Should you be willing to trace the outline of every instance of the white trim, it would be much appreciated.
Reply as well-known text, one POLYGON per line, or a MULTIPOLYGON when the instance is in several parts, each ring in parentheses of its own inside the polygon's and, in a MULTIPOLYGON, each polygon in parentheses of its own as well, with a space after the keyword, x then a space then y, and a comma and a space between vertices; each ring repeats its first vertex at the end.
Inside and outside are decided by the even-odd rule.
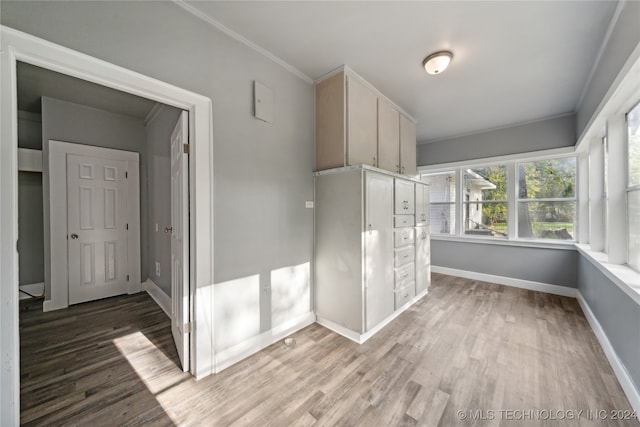
POLYGON ((431 240, 442 241, 447 241, 465 243, 484 244, 510 246, 540 248, 562 250, 575 250, 575 242, 573 241, 537 240, 527 240, 520 238, 512 240, 496 238, 490 238, 478 236, 467 236, 463 237, 451 235, 431 233, 431 240))
POLYGON ((153 122, 163 108, 164 104, 163 104, 156 102, 152 108, 145 117, 144 120, 145 126, 149 126, 150 123, 153 122))
POLYGON ((607 337, 606 333, 595 316, 582 294, 578 291, 576 297, 581 308, 600 344, 626 396, 635 412, 640 414, 640 392, 635 386, 633 380, 624 366, 607 337))
POLYGON ((582 103, 591 84, 596 71, 599 66, 608 43, 619 18, 626 2, 625 0, 619 1, 617 5, 604 37, 600 46, 598 52, 590 70, 587 80, 586 80, 580 95, 576 104, 575 111, 579 111, 582 106, 582 103))
POLYGON ((559 158, 576 156, 576 151, 574 146, 569 147, 564 147, 546 150, 491 157, 479 159, 468 160, 422 166, 418 166, 418 174, 424 173, 443 172, 455 168, 481 166, 489 166, 495 164, 514 162, 526 162, 554 158, 559 158))
POLYGON ((45 282, 49 282, 50 293, 47 308, 66 308, 69 303, 67 236, 67 155, 71 154, 112 159, 126 162, 130 178, 126 180, 127 208, 126 219, 130 231, 127 235, 127 268, 126 273, 131 277, 127 289, 130 294, 140 292, 140 260, 141 256, 140 237, 139 159, 139 154, 134 152, 49 140, 48 145, 47 179, 43 180, 44 193, 49 199, 48 219, 45 212, 45 223, 48 220, 49 235, 45 232, 45 246, 50 248, 48 252, 50 272, 45 273, 45 282))
POLYGON ((376 325, 375 327, 363 334, 360 334, 334 322, 318 316, 317 319, 317 323, 338 334, 355 342, 355 343, 362 344, 382 329, 428 293, 428 289, 409 300, 407 303, 376 325))
POLYGON ((312 324, 316 321, 316 316, 314 312, 310 312, 292 319, 282 325, 260 334, 233 346, 216 354, 216 373, 221 371, 278 341, 283 338, 312 324))
POLYGON ((43 173, 42 160, 42 151, 40 150, 22 148, 18 148, 18 170, 22 172, 36 172, 43 173))
POLYGON ((640 272, 635 271, 634 269, 626 265, 608 263, 608 256, 605 252, 592 251, 589 245, 585 244, 575 244, 576 249, 610 280, 615 284, 640 306, 640 272))
POLYGON ((575 298, 578 292, 578 288, 548 284, 540 282, 519 279, 470 271, 438 266, 432 266, 432 272, 487 282, 513 287, 547 293, 557 295, 575 298))
POLYGON ((147 292, 160 308, 164 311, 167 316, 171 319, 171 298, 154 282, 149 278, 142 284, 143 290, 147 292))
MULTIPOLYGON (((37 297, 44 296, 45 290, 45 285, 44 281, 39 283, 27 284, 19 285, 19 289, 37 297)), ((28 295, 20 292, 19 297, 20 300, 28 299, 32 298, 28 295)))
POLYGON ((569 116, 575 115, 575 112, 562 113, 557 115, 534 119, 496 127, 480 130, 472 131, 460 134, 437 139, 418 142, 417 145, 422 145, 447 141, 466 137, 474 135, 479 135, 525 125, 557 119, 569 116))
POLYGON ((314 80, 295 67, 253 42, 219 22, 190 4, 187 3, 182 0, 173 0, 173 2, 194 16, 206 22, 233 39, 241 43, 266 57, 309 84, 313 84, 314 80))

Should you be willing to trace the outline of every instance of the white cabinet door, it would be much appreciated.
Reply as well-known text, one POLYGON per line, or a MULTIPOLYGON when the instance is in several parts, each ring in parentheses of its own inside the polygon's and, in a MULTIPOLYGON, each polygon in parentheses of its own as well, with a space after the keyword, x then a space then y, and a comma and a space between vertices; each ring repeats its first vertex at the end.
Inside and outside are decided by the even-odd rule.
POLYGON ((416 158, 416 125, 405 116, 401 114, 400 117, 400 154, 401 174, 414 175, 417 175, 416 158))
POLYGON ((357 79, 347 75, 347 165, 365 164, 373 166, 377 166, 377 96, 366 86, 357 79))
POLYGON ((414 182, 401 179, 395 179, 395 214, 405 214, 410 215, 415 213, 415 205, 414 182))
POLYGON ((393 210, 393 178, 372 172, 365 172, 365 179, 366 190, 365 197, 365 252, 364 256, 365 276, 365 332, 370 330, 394 312, 394 269, 393 210))
POLYGON ((400 168, 399 113, 389 102, 382 98, 378 98, 378 167, 390 171, 400 173, 400 168))
POLYGON ((415 261, 416 269, 416 293, 419 294, 428 288, 430 284, 430 243, 429 226, 424 226, 422 227, 416 227, 416 257, 415 261))
POLYGON ((416 225, 428 225, 429 223, 429 191, 429 187, 424 184, 416 184, 415 198, 416 214, 416 225))
POLYGON ((128 293, 127 272, 127 191, 126 178, 127 162, 103 158, 67 154, 67 202, 68 256, 69 305, 128 293))
POLYGON ((188 191, 188 156, 184 153, 183 144, 188 143, 188 113, 183 111, 171 135, 171 248, 172 332, 183 371, 188 371, 190 366, 190 332, 186 326, 190 320, 189 264, 189 255, 188 251, 189 243, 188 191))

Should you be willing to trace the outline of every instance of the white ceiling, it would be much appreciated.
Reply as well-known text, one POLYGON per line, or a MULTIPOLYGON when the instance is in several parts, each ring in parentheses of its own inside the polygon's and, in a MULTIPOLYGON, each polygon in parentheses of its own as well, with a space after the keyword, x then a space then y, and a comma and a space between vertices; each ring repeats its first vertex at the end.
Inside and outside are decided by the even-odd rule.
POLYGON ((195 8, 229 29, 264 49, 314 79, 343 64, 347 65, 418 120, 418 141, 431 141, 555 116, 575 111, 578 105, 617 5, 614 1, 472 1, 468 2, 338 1, 317 2, 313 1, 188 1, 188 6, 195 8), (428 54, 441 49, 453 50, 454 58, 449 68, 443 75, 429 76, 422 69, 422 60, 428 54))
POLYGON ((144 120, 155 104, 155 101, 150 100, 63 74, 25 63, 19 62, 17 68, 17 87, 18 109, 35 113, 41 113, 41 106, 40 97, 45 96, 91 107, 144 120))

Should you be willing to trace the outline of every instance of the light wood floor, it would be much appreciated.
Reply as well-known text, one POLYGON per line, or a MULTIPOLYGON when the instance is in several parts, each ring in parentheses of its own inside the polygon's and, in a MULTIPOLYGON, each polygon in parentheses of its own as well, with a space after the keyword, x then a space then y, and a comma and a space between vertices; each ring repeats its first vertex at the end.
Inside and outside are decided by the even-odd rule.
MULTIPOLYGON (((29 425, 100 425, 311 426, 355 425, 376 426, 523 425, 515 411, 509 421, 507 410, 632 410, 575 299, 434 274, 430 293, 363 345, 358 345, 316 324, 295 334, 296 347, 287 347, 279 342, 216 375, 197 381, 177 368, 168 318, 146 294, 118 297, 43 314, 38 303, 22 303, 21 322, 21 423, 29 425), (461 420, 458 411, 483 410, 480 421, 461 420)), ((638 425, 638 421, 589 421, 584 414, 579 421, 533 421, 525 425, 638 425)), ((538 412, 541 418, 549 418, 548 413, 538 412)))

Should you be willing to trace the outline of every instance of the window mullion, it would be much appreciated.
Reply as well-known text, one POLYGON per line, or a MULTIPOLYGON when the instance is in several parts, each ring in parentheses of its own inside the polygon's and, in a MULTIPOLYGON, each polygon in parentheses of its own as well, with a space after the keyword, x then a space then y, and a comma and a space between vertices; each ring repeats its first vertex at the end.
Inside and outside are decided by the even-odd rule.
POLYGON ((455 223, 455 235, 459 237, 463 236, 463 205, 462 201, 464 197, 463 168, 457 168, 455 171, 456 188, 455 207, 455 214, 456 218, 455 223))
POLYGON ((508 228, 507 226, 508 234, 508 239, 512 240, 517 239, 517 202, 518 191, 517 187, 516 166, 515 162, 511 162, 506 165, 507 167, 507 198, 508 228))

